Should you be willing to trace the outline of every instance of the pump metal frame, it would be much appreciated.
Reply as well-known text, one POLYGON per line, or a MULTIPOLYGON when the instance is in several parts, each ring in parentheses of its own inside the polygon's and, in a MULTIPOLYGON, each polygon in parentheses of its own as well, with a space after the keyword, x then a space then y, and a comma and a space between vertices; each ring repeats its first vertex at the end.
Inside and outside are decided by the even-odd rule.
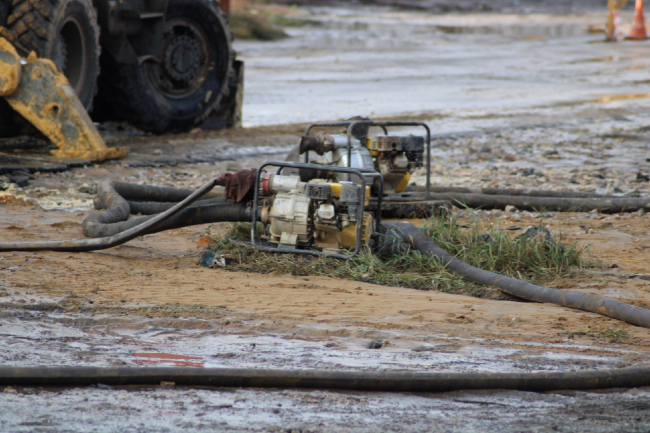
POLYGON ((363 218, 365 206, 366 176, 379 178, 379 188, 377 200, 377 206, 375 210, 375 225, 378 226, 381 222, 381 204, 383 197, 383 191, 384 183, 382 175, 374 170, 316 164, 289 162, 267 162, 258 169, 256 177, 253 205, 251 235, 251 240, 253 247, 266 252, 275 252, 304 254, 333 257, 343 259, 349 259, 357 255, 361 249, 362 245, 363 218), (357 176, 360 181, 363 193, 363 197, 360 201, 357 208, 357 215, 359 215, 356 243, 354 251, 349 255, 334 253, 329 253, 307 249, 270 247, 257 242, 257 223, 259 219, 260 206, 259 205, 261 185, 261 176, 264 171, 264 167, 277 167, 277 174, 280 174, 283 168, 298 169, 327 170, 327 171, 345 173, 357 176))
MULTIPOLYGON (((386 121, 384 122, 368 120, 352 120, 348 121, 323 123, 315 123, 310 125, 307 129, 305 135, 310 135, 313 128, 318 127, 347 127, 347 148, 348 168, 351 164, 352 142, 352 131, 355 125, 364 125, 381 127, 386 135, 388 135, 387 127, 394 126, 420 126, 424 128, 427 134, 426 177, 426 199, 430 195, 431 181, 431 134, 429 126, 425 122, 411 121, 386 121)), ((305 151, 304 162, 308 163, 309 151, 305 151)))

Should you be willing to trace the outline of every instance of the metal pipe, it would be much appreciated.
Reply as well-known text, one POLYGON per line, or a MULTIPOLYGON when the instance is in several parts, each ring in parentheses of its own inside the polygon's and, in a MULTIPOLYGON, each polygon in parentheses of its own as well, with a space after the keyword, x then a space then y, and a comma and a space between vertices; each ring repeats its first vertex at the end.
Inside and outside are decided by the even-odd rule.
MULTIPOLYGON (((309 125, 305 133, 305 136, 310 136, 311 130, 315 127, 348 127, 352 121, 342 121, 340 122, 332 122, 316 123, 309 125)), ((309 163, 309 151, 305 151, 304 163, 309 163)), ((381 127, 386 135, 387 135, 387 131, 385 127, 381 127)))

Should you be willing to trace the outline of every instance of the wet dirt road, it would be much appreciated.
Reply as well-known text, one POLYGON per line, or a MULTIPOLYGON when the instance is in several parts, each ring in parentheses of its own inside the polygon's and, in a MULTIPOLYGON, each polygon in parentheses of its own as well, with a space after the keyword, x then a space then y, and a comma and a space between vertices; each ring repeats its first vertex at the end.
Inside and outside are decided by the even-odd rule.
MULTIPOLYGON (((348 118, 356 115, 393 116, 400 114, 427 114, 429 120, 440 117, 439 121, 432 121, 433 131, 446 132, 477 128, 477 124, 461 122, 463 117, 505 110, 559 105, 637 96, 648 97, 645 85, 649 63, 647 42, 605 43, 601 34, 589 34, 589 26, 603 26, 605 15, 593 13, 565 16, 534 14, 430 15, 416 12, 367 9, 315 9, 303 12, 305 17, 323 24, 288 29, 293 38, 273 43, 240 42, 238 46, 239 54, 247 63, 247 75, 244 123, 250 126, 348 118), (446 119, 461 113, 460 119, 446 119)), ((629 25, 632 16, 624 12, 621 20, 629 25)))
MULTIPOLYGON (((132 153, 127 160, 57 173, 41 173, 25 188, 12 185, 1 194, 0 233, 4 241, 81 238, 80 223, 91 207, 95 183, 107 178, 155 185, 197 187, 214 175, 285 157, 309 121, 337 119, 359 114, 388 117, 414 112, 434 129, 433 183, 441 185, 519 187, 649 196, 648 114, 646 43, 604 44, 584 30, 589 23, 600 23, 602 16, 436 16, 379 10, 313 9, 310 18, 325 21, 322 26, 291 29, 294 39, 271 43, 242 42, 238 47, 247 64, 245 122, 255 127, 238 130, 182 134, 159 137, 107 135, 109 141, 131 144, 132 153)), ((4 365, 124 365, 207 366, 442 371, 561 371, 648 365, 650 331, 596 315, 548 305, 491 300, 318 277, 249 274, 202 268, 197 264, 203 248, 197 244, 208 228, 201 225, 144 237, 120 247, 95 253, 0 253, 0 362, 4 365), (382 349, 367 349, 369 340, 382 340, 382 349)), ((2 431, 453 431, 649 431, 650 389, 635 389, 601 393, 462 392, 433 395, 299 391, 148 389, 85 389, 51 390, 6 388, 0 397, 2 431)), ((650 299, 650 218, 644 213, 613 215, 480 211, 479 217, 523 230, 540 222, 569 240, 587 244, 601 266, 577 280, 556 280, 552 285, 599 294, 649 307, 650 299)), ((228 227, 214 224, 209 232, 222 234, 228 227)))

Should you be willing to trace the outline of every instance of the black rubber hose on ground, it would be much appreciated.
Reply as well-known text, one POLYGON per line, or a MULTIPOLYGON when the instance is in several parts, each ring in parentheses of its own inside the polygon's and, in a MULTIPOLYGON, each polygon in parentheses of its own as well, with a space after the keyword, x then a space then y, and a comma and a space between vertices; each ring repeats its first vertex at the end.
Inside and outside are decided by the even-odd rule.
MULTIPOLYGON (((218 183, 218 179, 213 179, 198 189, 193 193, 170 209, 137 226, 116 235, 94 239, 78 239, 62 241, 30 242, 18 242, 0 243, 0 252, 7 251, 39 251, 44 250, 74 252, 92 251, 110 248, 127 242, 150 231, 162 222, 172 217, 206 194, 218 183)), ((114 203, 115 207, 111 211, 111 218, 121 218, 125 213, 124 219, 128 218, 129 212, 128 204, 117 193, 113 192, 104 198, 110 203, 114 203)))
MULTIPOLYGON (((130 213, 133 214, 151 215, 163 212, 174 206, 177 202, 148 202, 130 201, 126 200, 130 208, 130 213)), ((225 197, 217 197, 211 199, 199 200, 194 203, 193 206, 203 206, 213 204, 224 203, 226 202, 225 197)))
MULTIPOLYGON (((477 194, 498 195, 517 196, 540 197, 573 198, 626 198, 621 196, 569 191, 563 191, 543 190, 516 188, 463 187, 441 186, 436 186, 432 185, 429 190, 434 193, 454 193, 477 194)), ((418 186, 407 187, 406 192, 426 192, 426 186, 418 186)))
MULTIPOLYGON (((115 191, 126 200, 160 202, 180 202, 194 192, 194 190, 185 188, 160 187, 158 186, 140 185, 122 182, 112 181, 111 183, 115 191)), ((201 198, 203 199, 214 198, 222 195, 217 192, 209 192, 201 198)))
POLYGON ((429 200, 446 200, 459 207, 490 209, 505 209, 507 205, 513 206, 520 210, 533 211, 587 212, 594 210, 604 213, 634 212, 640 210, 650 211, 650 198, 573 198, 516 196, 481 194, 451 193, 432 193, 428 196, 424 193, 416 197, 384 197, 383 201, 387 203, 394 202, 405 202, 429 200))
MULTIPOLYGON (((245 203, 219 203, 200 206, 194 206, 186 208, 174 216, 162 222, 143 234, 150 234, 173 229, 195 225, 222 222, 250 222, 251 218, 251 213, 245 203)), ((147 216, 136 217, 125 221, 107 224, 98 223, 84 226, 84 234, 88 237, 96 238, 112 236, 137 226, 157 216, 155 215, 149 215, 147 216)))
POLYGON ((650 328, 650 310, 602 297, 578 292, 548 288, 480 269, 463 262, 442 249, 411 223, 401 222, 397 223, 382 223, 385 228, 392 228, 403 236, 404 240, 410 244, 412 248, 426 255, 436 257, 452 271, 475 283, 498 288, 507 293, 516 297, 535 302, 549 303, 582 310, 607 316, 639 326, 650 328))
MULTIPOLYGON (((98 192, 93 201, 94 208, 97 210, 104 210, 109 206, 104 200, 106 199, 100 194, 100 186, 106 183, 110 184, 113 191, 129 203, 142 203, 144 212, 137 210, 131 210, 132 214, 140 213, 147 214, 160 213, 187 197, 190 190, 182 188, 178 189, 174 188, 139 185, 121 182, 106 181, 98 186, 98 192), (151 209, 149 212, 145 209, 151 209)), ((210 192, 196 202, 197 205, 209 202, 226 201, 221 192, 214 193, 210 192)))
POLYGON ((356 371, 257 369, 162 367, 0 367, 0 386, 51 387, 70 387, 100 384, 117 386, 130 385, 158 385, 162 382, 172 382, 179 386, 201 386, 224 387, 334 389, 343 390, 398 392, 441 392, 461 390, 497 389, 526 391, 581 390, 650 386, 650 368, 638 367, 593 371, 526 373, 465 372, 459 373, 375 371, 356 371))
MULTIPOLYGON (((129 204, 119 192, 134 187, 141 191, 143 186, 109 181, 105 181, 98 186, 95 201, 96 206, 106 209, 102 212, 96 212, 88 216, 82 223, 82 228, 85 236, 93 238, 99 238, 116 235, 139 225, 157 216, 155 215, 137 217, 127 220, 132 210, 129 204)), ((144 234, 148 234, 193 225, 217 222, 229 222, 250 221, 250 215, 244 203, 225 203, 221 197, 214 199, 202 200, 203 203, 210 201, 218 200, 218 203, 188 207, 150 230, 144 234)), ((175 205, 168 203, 149 203, 154 207, 168 207, 175 205)), ((161 198, 160 194, 156 195, 161 198)))

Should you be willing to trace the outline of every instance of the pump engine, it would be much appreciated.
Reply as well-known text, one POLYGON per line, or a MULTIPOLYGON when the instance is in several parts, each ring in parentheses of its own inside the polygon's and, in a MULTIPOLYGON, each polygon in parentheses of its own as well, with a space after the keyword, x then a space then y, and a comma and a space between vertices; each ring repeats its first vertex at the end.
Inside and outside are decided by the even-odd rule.
POLYGON ((256 227, 253 227, 253 242, 256 247, 272 248, 275 252, 279 249, 294 252, 304 252, 309 251, 321 254, 347 256, 342 254, 347 250, 358 252, 361 246, 370 244, 377 216, 365 211, 370 199, 370 186, 366 184, 366 178, 376 178, 383 187, 380 174, 375 171, 326 166, 317 166, 324 177, 301 180, 300 174, 282 174, 282 168, 303 169, 313 169, 314 165, 291 163, 268 163, 279 168, 276 174, 261 168, 259 172, 254 209, 257 214, 253 217, 264 225, 264 230, 260 237, 267 245, 256 244, 256 227), (351 180, 337 180, 337 175, 346 175, 351 180))
MULTIPOLYGON (((425 137, 410 135, 400 136, 387 134, 383 135, 368 136, 369 126, 381 126, 385 122, 356 121, 342 122, 338 124, 322 124, 322 126, 350 126, 349 130, 347 135, 321 133, 311 136, 309 132, 313 126, 321 126, 321 124, 312 125, 306 135, 302 137, 299 147, 301 154, 307 154, 312 150, 323 157, 323 164, 336 166, 369 169, 379 172, 383 177, 385 183, 384 192, 388 194, 401 193, 409 183, 410 175, 418 168, 423 166, 425 147, 425 137)), ((395 126, 412 125, 414 122, 389 122, 395 126)), ((347 180, 347 175, 338 173, 337 180, 347 180)))

